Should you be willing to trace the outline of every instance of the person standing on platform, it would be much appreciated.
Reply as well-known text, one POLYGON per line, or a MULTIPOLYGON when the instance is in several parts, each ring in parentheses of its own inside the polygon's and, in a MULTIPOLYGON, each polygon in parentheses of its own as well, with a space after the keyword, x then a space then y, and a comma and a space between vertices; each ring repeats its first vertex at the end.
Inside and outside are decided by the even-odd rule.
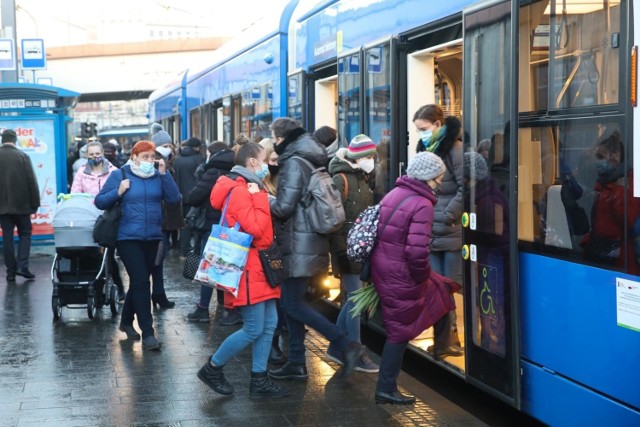
POLYGON ((397 179, 395 188, 382 199, 376 242, 371 258, 372 279, 380 301, 383 322, 387 335, 382 355, 375 397, 376 403, 410 404, 415 402, 415 397, 401 394, 398 390, 397 381, 401 368, 403 356, 409 341, 415 338, 456 307, 449 293, 461 288, 454 281, 436 273, 430 266, 430 243, 435 212, 436 194, 446 170, 444 163, 437 155, 423 151, 410 160, 407 169, 407 175, 397 179))
POLYGON ((3 239, 3 251, 7 281, 15 281, 15 275, 34 280, 35 276, 29 269, 29 259, 32 233, 31 214, 36 213, 40 205, 40 195, 37 180, 31 160, 29 156, 16 147, 17 135, 13 129, 5 129, 1 137, 2 145, 0 149, 0 223, 3 239), (18 255, 16 260, 13 238, 15 228, 17 228, 18 236, 18 255))
POLYGON ((164 160, 155 160, 155 145, 149 141, 139 141, 133 147, 130 161, 123 168, 125 175, 120 171, 111 174, 105 185, 95 199, 95 206, 102 210, 110 208, 119 202, 122 210, 122 215, 120 219, 116 246, 130 279, 129 289, 126 294, 119 327, 130 339, 140 339, 140 335, 133 326, 134 315, 142 332, 142 345, 144 350, 160 350, 161 344, 155 337, 150 303, 151 295, 150 276, 155 265, 159 245, 162 238, 162 203, 180 203, 180 193, 171 175, 167 172, 164 160), (154 162, 158 162, 158 170, 154 166, 154 162))
POLYGON ((301 157, 312 163, 316 167, 325 166, 327 157, 325 148, 309 136, 296 120, 284 117, 276 119, 271 126, 275 150, 278 155, 279 173, 276 197, 270 199, 271 213, 274 219, 278 245, 281 249, 288 278, 283 281, 281 302, 286 316, 289 333, 289 347, 288 362, 279 369, 269 371, 269 375, 275 379, 289 379, 306 380, 308 377, 305 354, 305 324, 317 330, 344 356, 343 377, 350 375, 364 352, 364 348, 358 343, 350 340, 340 328, 314 309, 306 302, 305 295, 311 281, 311 277, 317 274, 326 274, 329 264, 329 236, 318 234, 312 229, 301 204, 302 197, 307 191, 312 172, 308 165, 297 157, 301 157))
MULTIPOLYGON (((180 151, 180 156, 176 158, 173 165, 175 171, 176 183, 185 202, 189 194, 196 184, 195 170, 204 162, 204 157, 200 154, 202 143, 198 138, 191 137, 184 145, 180 151)), ((179 240, 180 244, 180 256, 184 258, 192 248, 192 242, 191 244, 192 235, 191 231, 188 227, 184 227, 181 231, 179 240)), ((191 205, 187 203, 183 203, 183 218, 189 212, 191 205)), ((153 138, 164 132, 160 130, 153 138)))

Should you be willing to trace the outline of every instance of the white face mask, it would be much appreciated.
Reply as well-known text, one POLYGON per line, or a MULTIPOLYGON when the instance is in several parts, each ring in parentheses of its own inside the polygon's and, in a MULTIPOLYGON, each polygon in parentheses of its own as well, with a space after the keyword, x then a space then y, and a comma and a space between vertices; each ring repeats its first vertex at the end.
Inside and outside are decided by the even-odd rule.
POLYGON ((373 171, 375 164, 375 162, 373 158, 365 158, 363 159, 359 159, 357 162, 358 167, 367 173, 369 173, 373 171))

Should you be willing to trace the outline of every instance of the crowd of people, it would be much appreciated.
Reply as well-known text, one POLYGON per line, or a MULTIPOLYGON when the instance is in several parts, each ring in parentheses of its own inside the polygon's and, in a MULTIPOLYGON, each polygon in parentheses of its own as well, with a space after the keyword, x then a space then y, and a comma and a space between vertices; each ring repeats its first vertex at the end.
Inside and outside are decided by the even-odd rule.
MULTIPOLYGON (((250 382, 250 398, 285 397, 289 391, 272 380, 307 380, 305 333, 309 326, 328 339, 327 357, 341 365, 340 375, 345 377, 356 371, 379 374, 375 399, 378 403, 409 404, 416 398, 399 393, 396 383, 407 343, 433 325, 436 337, 430 350, 436 358, 463 355, 456 327, 454 294, 462 284, 461 233, 462 196, 466 185, 460 123, 456 117, 444 117, 441 108, 430 104, 417 111, 413 120, 420 137, 416 155, 409 161, 406 175, 397 179, 395 188, 382 197, 377 242, 371 258, 373 284, 379 296, 387 335, 380 366, 372 361, 360 339, 360 317, 351 315, 353 304, 349 297, 364 285, 360 278, 361 264, 347 258, 347 234, 359 214, 374 203, 378 144, 362 133, 341 146, 336 130, 324 125, 311 134, 292 118, 278 118, 270 125, 271 137, 254 142, 239 136, 231 147, 219 141, 207 145, 194 136, 179 144, 159 125, 154 123, 148 140, 121 147, 114 141, 79 144, 69 160, 70 192, 95 195, 95 206, 105 210, 119 203, 122 212, 115 250, 108 250, 123 307, 119 329, 130 339, 141 339, 144 350, 161 350, 161 343, 155 336, 151 306, 167 309, 176 306, 165 294, 163 264, 169 248, 175 248, 183 260, 193 251, 202 255, 211 227, 222 219, 254 237, 237 295, 217 290, 216 299, 224 314, 219 322, 223 325, 243 324, 220 345, 198 372, 198 378, 221 395, 233 394, 234 388, 223 372, 235 354, 251 344, 253 357, 250 382), (325 167, 340 195, 346 219, 338 231, 328 235, 315 232, 301 204, 308 190, 312 172, 308 162, 316 168, 325 167), (342 308, 335 324, 309 306, 306 294, 314 278, 329 271, 339 279, 343 293, 342 308), (268 284, 257 251, 268 248, 275 240, 283 256, 286 279, 275 288, 268 284), (198 227, 184 225, 186 217, 201 210, 204 219, 198 227), (130 279, 125 293, 116 258, 116 251, 130 279)), ((39 205, 36 179, 28 174, 19 197, 14 211, 0 211, 4 236, 10 234, 17 225, 20 242, 18 261, 13 258, 13 248, 7 240, 4 245, 7 279, 34 277, 28 270, 29 216, 39 205)), ((26 155, 10 147, 16 133, 3 132, 0 162, 20 163, 21 174, 33 170, 26 155)), ((214 289, 202 284, 194 310, 186 316, 189 321, 210 322, 209 310, 214 289)))

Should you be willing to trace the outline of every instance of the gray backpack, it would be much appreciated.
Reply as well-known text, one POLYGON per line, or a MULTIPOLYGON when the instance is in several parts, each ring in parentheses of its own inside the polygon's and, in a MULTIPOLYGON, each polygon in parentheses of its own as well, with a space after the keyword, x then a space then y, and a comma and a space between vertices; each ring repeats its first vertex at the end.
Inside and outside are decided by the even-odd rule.
POLYGON ((331 234, 339 230, 344 223, 346 218, 340 194, 333 180, 324 167, 315 168, 313 164, 304 158, 297 156, 291 158, 302 160, 307 167, 311 170, 311 174, 307 188, 307 192, 303 196, 301 202, 306 218, 314 232, 321 234, 331 234))

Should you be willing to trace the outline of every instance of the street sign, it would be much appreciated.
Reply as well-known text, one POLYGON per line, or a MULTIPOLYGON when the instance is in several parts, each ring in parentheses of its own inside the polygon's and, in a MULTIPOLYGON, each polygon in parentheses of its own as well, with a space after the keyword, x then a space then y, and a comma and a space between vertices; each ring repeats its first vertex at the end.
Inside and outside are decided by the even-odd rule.
POLYGON ((16 58, 14 50, 14 43, 13 39, 8 39, 4 38, 0 40, 0 70, 16 70, 16 58))
POLYGON ((46 69, 46 57, 43 39, 22 39, 22 54, 21 56, 23 69, 46 69))

